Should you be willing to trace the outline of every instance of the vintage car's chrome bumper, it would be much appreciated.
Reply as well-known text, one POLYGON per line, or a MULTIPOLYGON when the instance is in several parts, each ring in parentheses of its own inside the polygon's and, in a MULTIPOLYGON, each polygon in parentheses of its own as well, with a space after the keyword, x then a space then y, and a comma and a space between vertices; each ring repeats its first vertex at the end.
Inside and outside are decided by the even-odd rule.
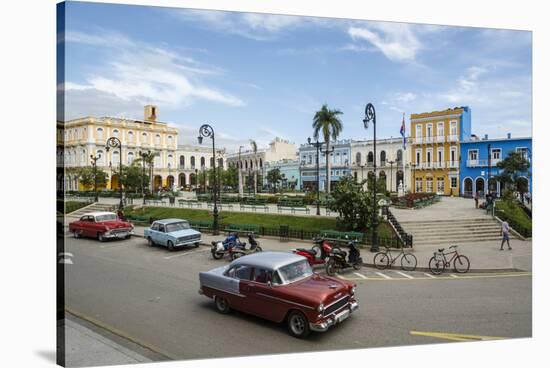
POLYGON ((121 229, 116 229, 116 231, 111 231, 113 230, 108 231, 103 234, 103 237, 107 239, 122 238, 120 239, 124 238, 129 235, 134 235, 134 233, 133 229, 128 228, 130 229, 119 230, 121 229))
POLYGON ((318 332, 324 332, 328 330, 332 326, 336 324, 340 323, 346 319, 359 307, 357 301, 353 301, 347 305, 347 306, 337 313, 329 317, 322 322, 310 323, 310 330, 318 332))

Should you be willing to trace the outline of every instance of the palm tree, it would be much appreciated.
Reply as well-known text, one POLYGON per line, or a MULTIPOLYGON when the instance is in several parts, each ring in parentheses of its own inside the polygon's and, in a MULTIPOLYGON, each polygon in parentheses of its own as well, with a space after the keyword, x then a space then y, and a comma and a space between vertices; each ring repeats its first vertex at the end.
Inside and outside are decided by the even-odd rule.
MULTIPOLYGON (((324 104, 320 110, 316 112, 313 118, 314 139, 318 140, 320 136, 323 138, 328 152, 330 139, 336 140, 343 129, 342 123, 338 116, 344 114, 339 110, 332 110, 328 109, 327 104, 324 104)), ((330 178, 329 155, 326 153, 326 192, 330 194, 330 178)))
MULTIPOLYGON (((255 141, 255 140, 250 139, 249 141, 253 152, 254 154, 254 161, 257 163, 256 155, 257 153, 257 144, 255 141)), ((256 196, 257 186, 257 166, 256 164, 256 168, 254 170, 254 193, 256 196)))

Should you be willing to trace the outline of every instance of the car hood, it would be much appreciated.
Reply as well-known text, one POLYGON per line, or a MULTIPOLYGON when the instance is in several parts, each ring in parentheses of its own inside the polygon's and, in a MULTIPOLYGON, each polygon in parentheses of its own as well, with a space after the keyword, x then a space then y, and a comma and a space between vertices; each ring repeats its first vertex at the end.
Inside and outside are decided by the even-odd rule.
POLYGON ((194 235, 201 235, 201 233, 193 229, 183 229, 185 230, 181 230, 168 233, 171 236, 173 236, 177 238, 185 236, 194 235))
POLYGON ((111 220, 113 221, 108 221, 98 222, 101 224, 106 226, 110 229, 127 228, 131 228, 131 224, 127 222, 123 221, 115 220, 111 220))
POLYGON ((305 279, 286 285, 285 290, 290 295, 292 295, 298 298, 303 298, 309 300, 314 303, 322 302, 326 305, 343 296, 349 293, 349 289, 350 283, 335 278, 314 274, 314 275, 305 279))

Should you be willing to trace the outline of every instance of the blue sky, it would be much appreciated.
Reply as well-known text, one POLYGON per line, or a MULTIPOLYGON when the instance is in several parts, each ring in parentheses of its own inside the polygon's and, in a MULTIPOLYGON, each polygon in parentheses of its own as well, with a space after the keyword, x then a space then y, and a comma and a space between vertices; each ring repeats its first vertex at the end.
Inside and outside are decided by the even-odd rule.
POLYGON ((365 131, 362 122, 365 104, 372 101, 377 110, 377 137, 398 136, 403 113, 408 124, 409 114, 467 105, 471 107, 473 133, 494 137, 531 135, 531 56, 532 40, 530 32, 474 28, 243 13, 122 5, 68 2, 64 38, 66 54, 66 119, 89 115, 142 118, 145 103, 159 106, 159 119, 179 127, 179 143, 195 143, 199 125, 208 122, 214 126, 220 144, 232 150, 254 138, 262 148, 276 135, 301 144, 312 134, 311 124, 314 113, 326 102, 330 108, 341 110, 344 128, 341 138, 372 138, 372 130, 365 131))

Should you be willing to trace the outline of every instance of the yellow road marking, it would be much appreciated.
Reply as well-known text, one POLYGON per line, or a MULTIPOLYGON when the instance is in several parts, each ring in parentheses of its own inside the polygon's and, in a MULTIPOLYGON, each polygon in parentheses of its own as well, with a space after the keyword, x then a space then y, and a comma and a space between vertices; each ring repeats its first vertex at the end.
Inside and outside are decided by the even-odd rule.
POLYGON ((484 336, 461 334, 451 333, 433 332, 410 331, 410 335, 425 336, 456 341, 480 341, 493 340, 497 340, 506 339, 503 337, 484 336))

